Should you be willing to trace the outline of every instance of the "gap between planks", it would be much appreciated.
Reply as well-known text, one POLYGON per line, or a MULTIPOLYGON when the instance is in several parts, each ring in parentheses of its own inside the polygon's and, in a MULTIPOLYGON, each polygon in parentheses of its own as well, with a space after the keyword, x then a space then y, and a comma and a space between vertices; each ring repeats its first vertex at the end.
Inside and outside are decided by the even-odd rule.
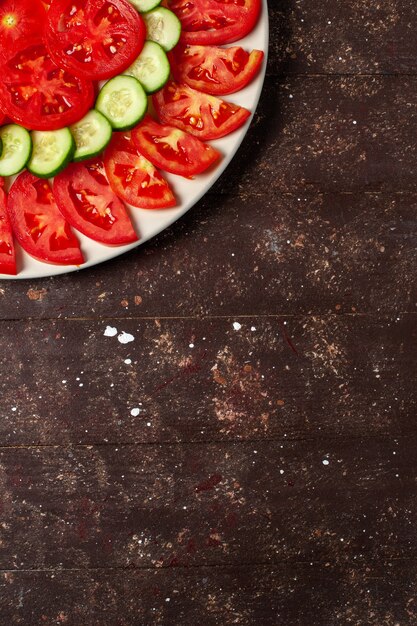
MULTIPOLYGON (((328 559, 322 560, 306 559, 295 559, 291 560, 281 560, 255 561, 249 562, 243 561, 235 562, 234 564, 216 563, 176 565, 164 565, 152 567, 148 566, 140 566, 132 564, 125 566, 111 566, 76 568, 68 568, 64 567, 58 568, 24 568, 20 569, 0 568, 0 574, 19 574, 30 573, 53 574, 78 573, 127 572, 146 572, 182 570, 186 571, 191 570, 211 570, 215 569, 234 570, 239 570, 243 567, 247 567, 251 569, 264 568, 270 571, 271 567, 293 567, 294 565, 309 566, 323 566, 327 567, 333 565, 328 559)), ((417 558, 397 557, 392 557, 382 561, 383 564, 395 563, 417 563, 417 558)), ((381 559, 375 558, 368 558, 368 554, 362 564, 368 566, 376 563, 381 564, 381 559)), ((346 559, 355 568, 360 569, 361 563, 353 561, 350 555, 346 559)), ((369 576, 369 579, 386 579, 376 576, 369 576)))
POLYGON ((327 443, 350 442, 376 440, 384 441, 388 439, 399 441, 417 435, 417 430, 410 430, 399 433, 391 432, 352 435, 332 435, 324 436, 321 431, 318 438, 312 437, 290 437, 248 438, 229 439, 214 438, 210 439, 170 441, 140 441, 136 442, 128 441, 106 441, 86 443, 34 444, 0 444, 0 450, 47 450, 51 449, 62 450, 72 450, 76 449, 85 450, 95 448, 113 447, 117 448, 164 447, 200 446, 217 445, 235 447, 239 445, 270 444, 319 443, 323 447, 327 443))
POLYGON ((11 323, 28 322, 40 324, 48 322, 62 321, 65 322, 78 322, 139 321, 152 321, 157 320, 176 321, 189 320, 206 321, 246 319, 256 320, 257 319, 281 319, 285 320, 292 319, 299 320, 309 318, 322 319, 351 318, 371 318, 383 320, 388 320, 396 316, 412 316, 417 315, 417 311, 397 311, 393 310, 391 314, 385 312, 380 315, 373 312, 353 312, 327 313, 326 314, 313 312, 294 314, 286 314, 282 313, 276 314, 248 314, 208 315, 168 316, 153 315, 143 316, 87 316, 83 317, 75 316, 40 317, 4 318, 0 318, 0 323, 11 323))

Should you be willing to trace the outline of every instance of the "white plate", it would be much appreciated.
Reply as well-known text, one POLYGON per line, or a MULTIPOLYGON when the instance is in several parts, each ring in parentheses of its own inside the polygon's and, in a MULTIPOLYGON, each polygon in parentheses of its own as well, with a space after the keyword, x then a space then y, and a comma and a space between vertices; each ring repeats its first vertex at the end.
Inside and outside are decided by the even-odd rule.
POLYGON ((269 35, 267 0, 263 0, 262 14, 257 26, 249 36, 233 45, 240 45, 249 51, 253 49, 263 50, 265 54, 263 69, 254 81, 247 87, 239 92, 226 97, 225 99, 243 106, 252 111, 252 115, 244 126, 227 137, 211 142, 224 156, 219 165, 192 180, 187 180, 175 175, 165 174, 174 191, 179 202, 178 206, 172 209, 160 210, 149 210, 130 208, 131 217, 140 238, 138 242, 126 246, 108 247, 95 242, 76 232, 86 261, 81 267, 51 265, 37 261, 27 254, 16 243, 19 274, 13 277, 1 274, 0 279, 18 280, 53 276, 87 268, 116 257, 146 242, 168 227, 183 215, 204 196, 225 170, 240 146, 247 132, 260 97, 265 76, 269 35))

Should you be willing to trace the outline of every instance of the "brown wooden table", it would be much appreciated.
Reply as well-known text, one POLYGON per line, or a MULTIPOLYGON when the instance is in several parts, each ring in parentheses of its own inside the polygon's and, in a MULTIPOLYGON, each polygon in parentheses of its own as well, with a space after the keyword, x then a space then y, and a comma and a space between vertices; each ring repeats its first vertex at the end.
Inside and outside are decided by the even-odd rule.
POLYGON ((0 486, 1 624, 92 626, 194 625, 329 626, 342 624, 403 626, 416 624, 417 544, 416 310, 417 104, 416 0, 270 0, 271 54, 265 89, 256 119, 237 157, 211 193, 180 222, 145 247, 105 265, 68 276, 30 282, 2 282, 0 292, 0 486), (107 326, 134 336, 128 345, 104 334, 107 326))

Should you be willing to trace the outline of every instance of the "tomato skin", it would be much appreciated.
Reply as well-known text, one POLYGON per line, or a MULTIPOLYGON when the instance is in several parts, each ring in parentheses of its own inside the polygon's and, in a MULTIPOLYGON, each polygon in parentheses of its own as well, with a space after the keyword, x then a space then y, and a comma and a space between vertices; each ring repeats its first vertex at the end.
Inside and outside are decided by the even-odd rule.
POLYGON ((49 52, 56 63, 83 78, 94 80, 103 80, 113 77, 127 69, 139 54, 143 47, 146 34, 146 28, 143 20, 139 14, 127 0, 54 0, 47 14, 46 42, 49 52))
POLYGON ((211 146, 202 142, 198 138, 172 126, 164 126, 159 124, 148 115, 131 133, 133 141, 139 152, 155 166, 172 173, 188 178, 203 172, 219 159, 220 153, 211 146))
POLYGON ((176 206, 176 200, 167 182, 149 161, 139 153, 129 133, 114 133, 112 140, 105 152, 104 161, 106 172, 113 190, 123 200, 134 207, 146 209, 162 209, 176 206))
POLYGON ((6 207, 6 195, 3 186, 3 181, 1 178, 0 185, 0 274, 15 275, 17 274, 15 251, 13 242, 13 238, 11 226, 6 207))
POLYGON ((59 211, 53 197, 48 181, 40 179, 25 170, 15 180, 9 192, 7 204, 7 209, 14 235, 24 250, 40 261, 62 265, 81 265, 84 261, 78 242, 69 225, 59 211))
POLYGON ((227 44, 241 39, 251 32, 257 23, 261 10, 262 0, 167 0, 167 6, 177 15, 181 22, 183 30, 180 39, 185 43, 203 45, 227 44))
POLYGON ((195 89, 213 95, 225 95, 237 92, 251 82, 260 69, 264 56, 263 51, 253 50, 250 54, 240 47, 221 48, 214 46, 199 46, 180 44, 170 53, 171 69, 176 80, 182 82, 195 89))
POLYGON ((0 99, 2 109, 10 119, 30 130, 55 130, 69 125, 81 119, 93 105, 94 97, 93 82, 76 77, 65 70, 57 67, 50 57, 41 39, 37 38, 29 41, 22 42, 2 66, 2 79, 0 83, 0 99))
POLYGON ((66 169, 55 177, 53 185, 53 193, 60 211, 72 226, 91 239, 107 245, 123 245, 132 243, 138 240, 125 206, 112 190, 106 177, 103 162, 99 159, 70 164, 66 169))
POLYGON ((244 124, 250 116, 250 111, 244 108, 222 100, 218 98, 193 89, 186 85, 170 81, 158 93, 153 96, 153 102, 158 115, 162 123, 175 126, 200 138, 205 141, 217 139, 229 134, 244 124))
POLYGON ((19 41, 22 41, 28 38, 32 38, 34 33, 39 33, 43 31, 46 20, 46 12, 40 0, 3 0, 0 4, 0 60, 6 60, 10 52, 14 50, 19 41))

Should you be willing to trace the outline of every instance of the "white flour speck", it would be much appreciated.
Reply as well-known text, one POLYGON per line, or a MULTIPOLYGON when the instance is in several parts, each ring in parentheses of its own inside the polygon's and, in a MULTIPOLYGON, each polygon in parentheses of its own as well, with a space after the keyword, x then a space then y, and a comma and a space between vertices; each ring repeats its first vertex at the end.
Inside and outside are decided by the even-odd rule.
POLYGON ((130 413, 132 413, 130 414, 134 417, 140 416, 139 415, 141 411, 139 408, 133 408, 130 413))
POLYGON ((189 348, 192 348, 190 349, 194 348, 194 344, 192 343, 190 343, 189 346, 189 348))
POLYGON ((17 408, 16 407, 12 407, 11 411, 12 410, 14 412, 18 411, 17 410, 17 408))
POLYGON ((233 327, 235 331, 239 331, 241 328, 242 327, 240 323, 238 322, 234 322, 233 325, 233 327))
POLYGON ((329 460, 327 459, 323 459, 322 464, 326 466, 330 465, 329 464, 329 460))
POLYGON ((124 360, 124 363, 128 365, 130 365, 132 362, 133 361, 129 358, 128 358, 124 360))
POLYGON ((127 344, 134 341, 134 336, 130 334, 123 331, 118 336, 118 341, 122 344, 127 344))
POLYGON ((252 326, 251 329, 252 332, 255 332, 256 331, 256 327, 252 326))
POLYGON ((104 336, 109 337, 114 337, 116 334, 117 336, 117 328, 109 326, 107 326, 104 332, 104 336))

